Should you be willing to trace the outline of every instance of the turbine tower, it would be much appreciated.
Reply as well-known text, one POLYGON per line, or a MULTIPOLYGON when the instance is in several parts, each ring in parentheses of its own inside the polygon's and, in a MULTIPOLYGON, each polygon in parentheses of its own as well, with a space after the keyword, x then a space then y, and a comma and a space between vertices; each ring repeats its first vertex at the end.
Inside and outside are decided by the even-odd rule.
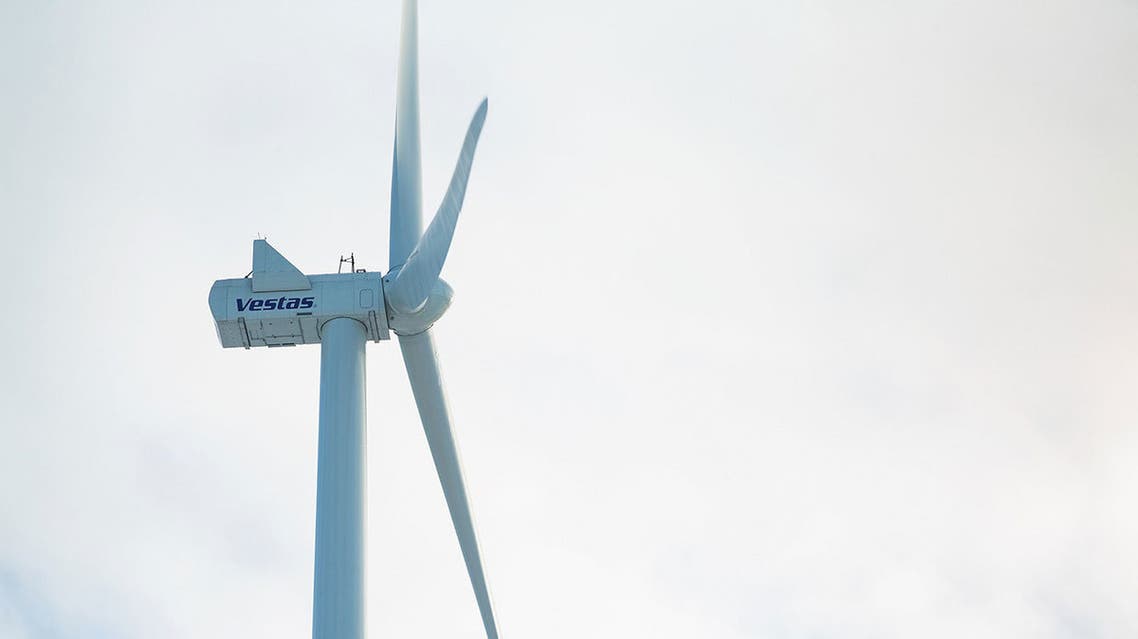
POLYGON ((452 179, 441 204, 426 230, 422 229, 417 53, 417 6, 415 0, 403 0, 390 218, 389 271, 383 275, 359 271, 341 274, 305 275, 264 240, 253 241, 253 270, 246 278, 217 280, 210 289, 209 302, 221 344, 226 348, 278 347, 320 343, 321 350, 313 618, 313 639, 362 639, 365 635, 365 538, 366 446, 365 343, 397 336, 417 407, 467 568, 487 636, 496 639, 498 635, 454 438, 431 328, 448 308, 454 291, 440 277, 460 213, 475 150, 488 108, 483 98, 469 126, 452 179))

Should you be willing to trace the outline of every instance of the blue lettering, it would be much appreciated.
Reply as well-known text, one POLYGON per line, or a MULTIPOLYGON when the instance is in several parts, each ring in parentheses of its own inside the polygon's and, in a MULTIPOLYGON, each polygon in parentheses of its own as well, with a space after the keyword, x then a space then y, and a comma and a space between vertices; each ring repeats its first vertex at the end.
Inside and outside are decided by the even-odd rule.
POLYGON ((292 297, 281 297, 277 299, 245 299, 237 298, 236 303, 238 312, 271 310, 281 310, 310 309, 314 307, 315 303, 315 298, 311 296, 302 298, 292 297))

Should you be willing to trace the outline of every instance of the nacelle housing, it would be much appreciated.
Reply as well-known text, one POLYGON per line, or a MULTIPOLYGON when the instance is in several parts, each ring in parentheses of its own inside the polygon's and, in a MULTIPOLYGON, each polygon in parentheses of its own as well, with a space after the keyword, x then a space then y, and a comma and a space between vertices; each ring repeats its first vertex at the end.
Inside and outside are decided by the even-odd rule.
POLYGON ((378 341, 390 338, 380 273, 346 273, 307 276, 312 287, 302 290, 253 292, 253 278, 217 280, 210 289, 209 302, 220 342, 224 348, 270 346, 268 347, 320 343, 322 326, 333 318, 346 317, 356 319, 367 328, 368 339, 378 341))

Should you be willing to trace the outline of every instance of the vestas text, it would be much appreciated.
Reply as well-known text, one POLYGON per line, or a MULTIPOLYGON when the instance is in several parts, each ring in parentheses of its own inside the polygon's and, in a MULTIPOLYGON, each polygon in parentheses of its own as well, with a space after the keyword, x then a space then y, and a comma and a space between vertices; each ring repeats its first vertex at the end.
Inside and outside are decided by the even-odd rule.
POLYGON ((315 297, 282 297, 275 299, 246 299, 236 298, 237 312, 254 311, 277 310, 306 309, 313 308, 315 297))

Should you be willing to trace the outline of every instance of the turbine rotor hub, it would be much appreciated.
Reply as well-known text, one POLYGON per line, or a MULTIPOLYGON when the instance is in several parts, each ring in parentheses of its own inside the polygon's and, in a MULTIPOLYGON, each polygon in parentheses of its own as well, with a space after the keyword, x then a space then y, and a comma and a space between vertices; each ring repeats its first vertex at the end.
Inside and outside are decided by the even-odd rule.
MULTIPOLYGON (((410 312, 402 311, 387 301, 385 293, 385 305, 390 329, 398 335, 408 336, 422 333, 431 327, 444 314, 451 304, 454 293, 453 288, 439 277, 422 307, 410 312)), ((387 274, 383 279, 384 287, 388 286, 395 278, 395 271, 387 274)))

